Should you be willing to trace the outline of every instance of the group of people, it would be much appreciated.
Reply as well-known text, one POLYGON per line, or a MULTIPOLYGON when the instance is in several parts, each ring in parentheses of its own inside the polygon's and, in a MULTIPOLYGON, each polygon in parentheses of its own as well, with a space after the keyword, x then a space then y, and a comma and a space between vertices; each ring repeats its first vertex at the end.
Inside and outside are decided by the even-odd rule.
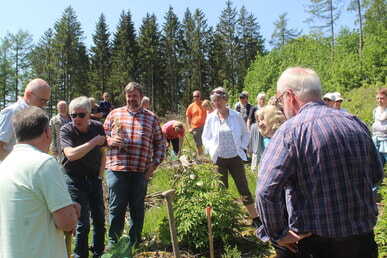
POLYGON ((1 163, 0 168, 0 257, 67 257, 63 231, 75 234, 74 257, 88 257, 91 250, 93 257, 100 257, 105 249, 105 223, 102 181, 106 171, 109 199, 110 226, 108 233, 110 246, 117 243, 123 232, 127 207, 129 207, 131 223, 129 234, 131 246, 140 244, 145 211, 144 202, 148 180, 164 158, 165 152, 164 138, 157 115, 143 107, 141 101, 144 95, 142 85, 131 81, 124 89, 126 105, 109 111, 103 124, 99 121, 91 119, 92 105, 87 97, 77 97, 71 101, 67 113, 67 104, 63 101, 58 102, 58 115, 49 120, 42 108, 49 102, 51 91, 49 86, 43 79, 35 79, 28 84, 23 97, 14 104, 1 111, 0 120, 1 163), (90 217, 93 226, 92 243, 89 248, 90 217), (52 154, 57 155, 59 162, 48 153, 51 144, 52 154), (54 140, 53 136, 58 134, 54 130, 59 131, 59 137, 54 140), (18 245, 23 242, 23 247, 18 245))
MULTIPOLYGON (((375 95, 379 106, 374 110, 373 139, 367 126, 357 117, 339 108, 330 108, 327 102, 334 100, 332 96, 322 96, 322 87, 317 73, 309 68, 293 67, 282 72, 277 84, 277 95, 269 99, 270 104, 265 106, 266 95, 259 93, 257 109, 254 113, 255 123, 245 117, 254 107, 246 107, 247 91, 240 94, 240 105, 233 111, 227 104, 230 95, 222 86, 210 92, 210 106, 205 108, 200 91, 193 92, 194 101, 186 111, 187 131, 193 134, 198 154, 208 152, 220 175, 222 183, 227 187, 230 172, 261 240, 272 242, 278 257, 377 257, 378 253, 373 231, 377 218, 377 208, 373 189, 383 180, 383 165, 387 157, 387 88, 379 89, 375 95), (264 148, 258 167, 259 172, 255 201, 248 187, 244 165, 252 135, 257 133, 262 136, 264 148)), ((166 147, 165 138, 172 145, 175 153, 180 153, 185 131, 182 122, 170 121, 161 128, 157 115, 142 106, 143 86, 131 81, 124 89, 126 105, 109 111, 103 123, 91 119, 91 105, 87 97, 77 97, 70 102, 68 114, 66 103, 58 102, 58 118, 51 123, 42 108, 49 102, 51 91, 47 83, 39 78, 27 84, 23 98, 0 112, 0 247, 0 257, 66 257, 63 231, 75 234, 74 257, 89 257, 88 237, 91 217, 93 228, 91 251, 94 257, 100 257, 104 250, 105 223, 101 181, 106 170, 109 200, 110 227, 108 231, 109 243, 116 244, 123 232, 128 205, 131 222, 129 233, 131 245, 140 243, 144 217, 144 200, 149 178, 164 159, 166 147), (53 155, 62 153, 61 162, 62 170, 55 158, 47 154, 51 143, 53 155), (50 131, 59 129, 60 137, 54 141, 50 131)), ((341 94, 335 101, 342 99, 341 94)))
MULTIPOLYGON (((278 258, 291 257, 378 257, 378 249, 373 232, 378 212, 373 189, 382 181, 384 174, 383 166, 387 157, 387 87, 377 91, 378 107, 374 110, 373 143, 370 130, 358 117, 347 112, 341 106, 343 99, 340 93, 328 94, 322 98, 322 87, 317 73, 309 68, 293 67, 283 72, 277 83, 277 95, 270 99, 270 105, 259 107, 255 114, 257 126, 250 126, 250 135, 256 130, 269 141, 264 142, 265 150, 262 154, 258 167, 259 173, 256 191, 255 207, 247 185, 243 162, 246 158, 249 139, 249 132, 245 122, 248 106, 245 100, 248 95, 244 91, 240 96, 241 102, 236 108, 241 114, 229 108, 227 102, 229 97, 227 92, 222 86, 213 90, 210 97, 215 110, 204 119, 202 141, 206 152, 210 154, 212 161, 217 165, 223 184, 228 187, 228 172, 233 178, 239 192, 244 197, 243 202, 258 229, 257 236, 264 241, 271 241, 275 249, 278 258)), ((195 103, 200 104, 197 100, 201 95, 195 91, 194 96, 195 103)))

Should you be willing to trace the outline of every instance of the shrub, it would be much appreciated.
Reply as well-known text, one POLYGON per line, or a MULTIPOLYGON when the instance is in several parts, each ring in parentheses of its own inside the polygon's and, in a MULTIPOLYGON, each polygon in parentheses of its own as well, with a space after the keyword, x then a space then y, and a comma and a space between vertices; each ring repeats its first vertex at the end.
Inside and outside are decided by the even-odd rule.
MULTIPOLYGON (((235 237, 236 231, 240 229, 240 225, 239 220, 243 215, 240 205, 234 199, 229 190, 223 187, 220 178, 220 174, 214 172, 214 166, 209 164, 202 164, 186 168, 183 172, 176 186, 176 192, 174 200, 176 226, 178 234, 179 242, 181 247, 199 251, 204 250, 208 250, 208 226, 206 212, 206 207, 211 206, 211 214, 214 243, 222 243, 225 245, 229 244, 230 240, 235 237)), ((165 234, 169 231, 164 228, 169 226, 165 220, 160 227, 160 239, 169 240, 170 236, 165 234)))

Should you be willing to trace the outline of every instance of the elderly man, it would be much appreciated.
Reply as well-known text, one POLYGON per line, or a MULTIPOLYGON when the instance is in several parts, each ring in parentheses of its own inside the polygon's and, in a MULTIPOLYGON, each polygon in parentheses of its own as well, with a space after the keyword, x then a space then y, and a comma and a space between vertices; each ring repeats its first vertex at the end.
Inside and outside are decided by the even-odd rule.
POLYGON ((46 106, 50 98, 51 90, 48 84, 43 80, 38 78, 29 82, 26 87, 22 98, 19 98, 17 102, 7 107, 0 112, 0 162, 9 154, 16 142, 16 140, 12 126, 12 117, 19 111, 30 106, 36 106, 42 108, 46 106))
POLYGON ((62 163, 65 170, 65 179, 72 199, 82 205, 80 220, 78 222, 75 242, 74 247, 74 257, 88 257, 89 250, 88 246, 88 237, 90 229, 89 217, 92 217, 93 230, 91 250, 94 257, 99 257, 103 254, 104 248, 105 221, 104 218, 104 205, 102 185, 102 181, 105 167, 106 155, 104 147, 106 140, 104 130, 101 123, 90 119, 91 107, 87 97, 78 97, 71 101, 69 107, 72 122, 65 124, 60 130, 61 145, 65 156, 62 163))
POLYGON ((126 209, 129 204, 129 210, 131 222, 129 233, 131 245, 137 246, 141 241, 141 235, 144 221, 145 209, 144 203, 147 186, 147 182, 157 168, 163 160, 165 155, 165 144, 162 132, 157 116, 153 113, 142 107, 141 102, 144 95, 142 86, 136 82, 130 82, 125 88, 125 96, 127 105, 113 110, 109 114, 104 123, 104 128, 106 133, 108 145, 107 160, 106 164, 107 172, 106 178, 109 190, 110 212, 110 219, 109 240, 110 244, 117 243, 122 234, 124 226, 126 209))
POLYGON ((188 131, 193 134, 195 144, 197 148, 197 151, 199 155, 203 154, 203 150, 202 135, 207 113, 203 106, 202 105, 202 95, 200 91, 194 91, 193 96, 194 102, 189 105, 186 112, 186 122, 188 131))
POLYGON ((50 147, 52 154, 57 157, 57 161, 61 163, 63 159, 63 155, 60 142, 60 128, 65 124, 72 121, 71 120, 70 116, 68 113, 68 107, 66 102, 64 101, 59 101, 57 104, 57 108, 58 114, 52 117, 50 121, 51 132, 52 140, 50 147))
POLYGON ((0 257, 9 257, 28 258, 32 257, 47 258, 57 257, 62 258, 68 257, 66 251, 63 231, 74 232, 80 210, 79 204, 72 202, 65 183, 62 172, 57 162, 52 156, 47 154, 51 141, 48 117, 44 111, 37 107, 29 107, 17 113, 14 117, 13 121, 17 142, 12 151, 4 160, 0 166, 0 257))
POLYGON ((321 84, 316 72, 310 69, 295 67, 286 70, 280 77, 277 84, 278 99, 282 104, 287 121, 278 128, 262 156, 259 168, 259 175, 256 192, 256 202, 263 224, 257 231, 257 236, 263 240, 271 240, 275 247, 278 257, 317 257, 321 258, 342 257, 377 257, 378 253, 373 231, 377 218, 377 208, 372 188, 383 179, 383 169, 367 126, 355 116, 326 106, 321 99, 321 84))

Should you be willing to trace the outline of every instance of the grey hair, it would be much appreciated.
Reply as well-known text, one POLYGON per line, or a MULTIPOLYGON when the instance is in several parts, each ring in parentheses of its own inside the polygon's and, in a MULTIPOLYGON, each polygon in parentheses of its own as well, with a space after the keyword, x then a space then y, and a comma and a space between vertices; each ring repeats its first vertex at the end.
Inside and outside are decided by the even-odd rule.
POLYGON ((143 105, 145 103, 150 103, 150 98, 146 96, 145 95, 142 99, 141 104, 143 105))
POLYGON ((70 112, 72 113, 73 110, 79 108, 86 108, 87 112, 91 112, 91 105, 88 98, 84 96, 82 96, 74 99, 70 102, 69 107, 70 112))
POLYGON ((215 98, 222 98, 226 100, 227 102, 229 98, 228 92, 227 94, 226 88, 225 90, 223 87, 219 87, 215 88, 215 89, 211 91, 211 95, 210 97, 212 102, 215 98), (220 93, 217 93, 218 92, 220 93))
POLYGON ((265 92, 262 92, 258 93, 258 94, 256 98, 256 102, 257 101, 262 97, 264 97, 266 101, 266 93, 265 92))
POLYGON ((308 68, 296 67, 292 67, 285 70, 281 75, 277 83, 277 92, 282 93, 289 89, 293 91, 298 97, 304 101, 307 101, 313 99, 317 99, 315 98, 321 99, 322 93, 322 89, 320 80, 317 74, 314 70, 308 68))

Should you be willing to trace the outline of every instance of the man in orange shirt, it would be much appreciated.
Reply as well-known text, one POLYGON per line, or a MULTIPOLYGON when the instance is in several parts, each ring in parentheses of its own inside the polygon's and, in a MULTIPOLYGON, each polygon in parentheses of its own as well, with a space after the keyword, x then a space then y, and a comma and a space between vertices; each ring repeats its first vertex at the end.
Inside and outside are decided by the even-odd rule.
POLYGON ((200 91, 194 91, 193 96, 194 102, 188 106, 186 113, 186 118, 187 128, 190 133, 193 133, 194 139, 197 149, 199 156, 203 153, 202 143, 202 139, 201 138, 206 118, 206 110, 202 107, 202 103, 201 98, 202 96, 200 91))

